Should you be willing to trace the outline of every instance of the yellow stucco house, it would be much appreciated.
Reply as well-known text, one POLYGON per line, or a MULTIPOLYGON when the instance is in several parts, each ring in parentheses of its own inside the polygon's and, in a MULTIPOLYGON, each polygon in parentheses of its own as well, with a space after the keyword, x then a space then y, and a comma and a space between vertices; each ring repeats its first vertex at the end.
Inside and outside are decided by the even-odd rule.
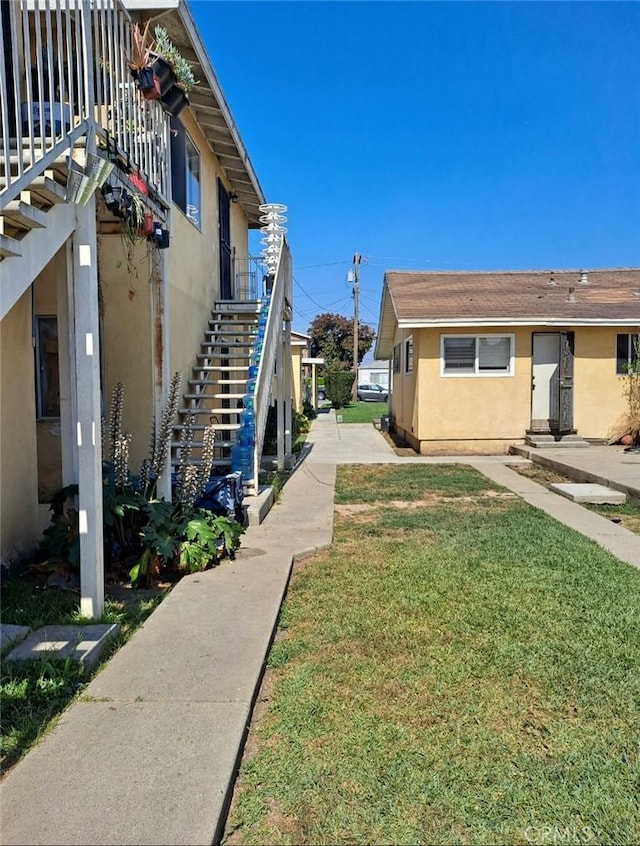
MULTIPOLYGON (((97 3, 86 0, 59 0, 51 4, 17 0, 2 4, 2 89, 0 123, 5 134, 0 171, 0 561, 13 561, 33 548, 49 520, 48 497, 59 485, 78 484, 82 612, 99 617, 103 601, 101 418, 107 417, 112 389, 119 382, 125 386, 123 429, 131 434, 130 464, 133 469, 148 455, 151 424, 159 431, 173 373, 182 376, 179 424, 194 415, 194 450, 207 423, 215 422, 218 472, 225 472, 246 388, 250 357, 262 332, 255 388, 255 443, 248 495, 255 493, 268 406, 277 404, 279 465, 291 451, 291 258, 282 227, 284 207, 267 202, 185 0, 161 0, 97 3), (159 24, 188 64, 198 84, 186 94, 172 75, 158 97, 147 96, 129 64, 137 56, 135 36, 159 24), (263 229, 269 245, 260 261, 249 256, 250 229, 263 229)), ((158 494, 171 497, 171 463, 178 461, 175 445, 158 480, 158 494)))
POLYGON ((424 454, 501 453, 522 442, 544 443, 545 439, 569 438, 598 441, 611 438, 623 425, 626 409, 623 387, 625 368, 633 358, 640 325, 640 268, 583 271, 449 272, 386 271, 384 280, 375 357, 393 359, 393 387, 390 402, 390 425, 417 450, 424 454))

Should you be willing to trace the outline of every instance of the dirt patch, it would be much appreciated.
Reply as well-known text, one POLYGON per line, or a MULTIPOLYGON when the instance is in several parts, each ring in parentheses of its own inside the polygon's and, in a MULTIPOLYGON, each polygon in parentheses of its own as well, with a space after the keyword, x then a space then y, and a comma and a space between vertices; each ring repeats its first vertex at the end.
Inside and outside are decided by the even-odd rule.
POLYGON ((403 457, 415 457, 419 456, 419 453, 415 451, 412 447, 395 433, 381 432, 381 433, 385 440, 391 447, 396 455, 403 457))
POLYGON ((529 465, 511 465, 511 468, 521 475, 547 486, 551 484, 571 482, 570 478, 557 472, 550 468, 535 464, 529 465))
POLYGON ((435 504, 461 502, 480 504, 486 499, 505 499, 510 500, 517 499, 517 495, 511 492, 493 491, 488 491, 481 495, 455 496, 446 496, 434 494, 422 499, 409 501, 401 500, 382 500, 371 503, 359 503, 335 504, 335 514, 342 516, 355 516, 368 513, 381 507, 402 509, 403 510, 424 508, 435 504))

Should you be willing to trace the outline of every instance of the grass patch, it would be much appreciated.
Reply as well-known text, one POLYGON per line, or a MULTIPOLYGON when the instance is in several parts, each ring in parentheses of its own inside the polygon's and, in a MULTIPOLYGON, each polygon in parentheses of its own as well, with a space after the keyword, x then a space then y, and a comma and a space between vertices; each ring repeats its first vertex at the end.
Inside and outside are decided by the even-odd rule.
POLYGON ((379 418, 384 415, 388 414, 388 404, 385 402, 355 402, 341 409, 336 409, 336 415, 342 415, 342 423, 371 423, 375 418, 379 418))
MULTIPOLYGON (((354 518, 337 516, 333 547, 306 560, 294 573, 269 661, 269 701, 260 722, 252 727, 251 755, 243 762, 224 840, 228 844, 482 843, 487 844, 564 843, 640 843, 639 756, 640 575, 588 540, 519 500, 487 495, 485 479, 467 468, 420 466, 411 471, 444 473, 433 477, 435 488, 453 497, 426 507, 394 508, 380 502, 393 487, 402 487, 402 499, 410 500, 397 468, 350 467, 339 467, 337 488, 344 503, 361 504, 363 488, 372 505, 354 518), (374 469, 381 492, 375 502, 368 478, 374 469)), ((423 498, 429 477, 423 476, 414 494, 423 498)))
POLYGON ((340 467, 336 482, 335 503, 354 503, 422 500, 429 496, 442 496, 459 497, 487 492, 504 490, 467 466, 454 464, 405 464, 401 465, 351 465, 340 467))
MULTIPOLYGON (((104 613, 98 622, 120 624, 120 632, 108 648, 100 665, 93 670, 85 671, 76 661, 47 657, 39 661, 8 663, 3 660, 0 666, 0 697, 2 701, 2 724, 0 736, 0 768, 4 773, 19 760, 55 723, 56 719, 82 691, 108 659, 118 650, 161 601, 165 593, 154 591, 137 591, 114 588, 114 596, 106 599, 104 613)), ((28 626, 33 630, 49 625, 79 624, 93 622, 81 617, 76 594, 56 588, 36 589, 31 580, 15 578, 3 586, 2 605, 2 623, 28 626)))
MULTIPOLYGON (((580 503, 584 507, 623 526, 630 531, 640 535, 640 506, 627 502, 617 505, 580 503)), ((572 483, 574 480, 559 473, 552 469, 534 463, 530 465, 511 466, 512 468, 521 475, 525 476, 549 488, 551 484, 560 483, 572 483)))

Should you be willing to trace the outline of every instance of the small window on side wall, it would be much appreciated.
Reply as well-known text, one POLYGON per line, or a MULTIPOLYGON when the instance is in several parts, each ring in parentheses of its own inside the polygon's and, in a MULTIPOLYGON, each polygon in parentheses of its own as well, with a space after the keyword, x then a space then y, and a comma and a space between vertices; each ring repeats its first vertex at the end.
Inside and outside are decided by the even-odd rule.
POLYGON ((413 370, 413 339, 414 338, 410 337, 405 340, 404 344, 405 350, 405 374, 411 374, 413 370))
POLYGON ((640 334, 626 333, 618 333, 616 339, 616 374, 623 375, 628 373, 630 368, 640 360, 640 334))
POLYGON ((176 118, 171 118, 171 150, 172 194, 174 203, 184 212, 187 217, 197 228, 201 230, 201 187, 200 154, 180 122, 176 118))
POLYGON ((401 350, 401 346, 402 345, 398 344, 394 346, 393 355, 393 373, 400 373, 401 350))

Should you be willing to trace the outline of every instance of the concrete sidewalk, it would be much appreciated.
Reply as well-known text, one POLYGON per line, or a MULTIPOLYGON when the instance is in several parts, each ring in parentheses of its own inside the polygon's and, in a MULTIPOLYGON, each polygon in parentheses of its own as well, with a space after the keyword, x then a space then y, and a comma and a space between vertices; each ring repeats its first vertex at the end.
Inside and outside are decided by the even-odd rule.
POLYGON ((524 461, 517 456, 413 458, 397 456, 372 425, 338 424, 334 412, 320 414, 312 426, 304 458, 286 484, 281 498, 261 525, 248 528, 238 558, 207 572, 184 578, 145 623, 90 684, 81 700, 66 711, 56 728, 13 769, 0 786, 0 843, 14 844, 212 844, 220 839, 249 720, 294 559, 329 544, 332 537, 335 473, 337 463, 467 463, 559 519, 590 536, 630 564, 640 565, 640 538, 510 470, 506 465, 524 461))
POLYGON ((620 444, 611 446, 591 446, 587 448, 540 449, 525 446, 513 448, 513 452, 567 476, 576 482, 589 482, 601 484, 620 491, 640 502, 640 452, 626 452, 620 444))

